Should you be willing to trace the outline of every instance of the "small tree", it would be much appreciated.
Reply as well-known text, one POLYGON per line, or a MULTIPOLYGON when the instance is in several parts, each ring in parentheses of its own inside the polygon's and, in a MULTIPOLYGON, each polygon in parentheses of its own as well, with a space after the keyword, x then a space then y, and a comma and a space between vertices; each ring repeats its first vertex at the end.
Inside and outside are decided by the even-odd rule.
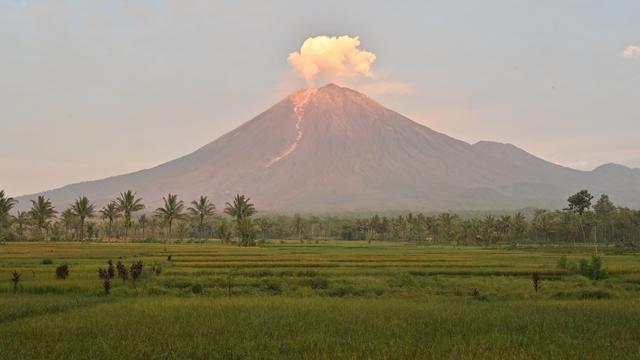
POLYGON ((15 292, 17 292, 19 284, 21 280, 21 274, 16 271, 13 271, 12 276, 13 290, 15 292))
POLYGON ((118 261, 116 265, 117 272, 118 274, 118 276, 124 283, 127 279, 128 281, 129 273, 127 267, 120 261, 118 261))
POLYGON ((535 270, 532 274, 532 285, 536 293, 537 293, 541 286, 541 276, 539 272, 540 271, 535 270))
POLYGON ((144 265, 142 260, 137 260, 139 261, 134 262, 131 266, 130 272, 132 281, 135 283, 140 277, 142 273, 144 265))
POLYGON ((588 190, 582 190, 577 193, 573 195, 568 198, 568 208, 564 209, 576 213, 578 216, 578 221, 580 230, 582 234, 583 242, 586 242, 586 234, 584 230, 583 219, 585 212, 592 206, 593 195, 590 194, 588 190))
POLYGON ((108 260, 108 268, 105 269, 101 268, 98 269, 99 277, 103 282, 103 288, 106 296, 108 296, 112 287, 111 285, 111 281, 115 275, 115 271, 112 260, 108 260))
POLYGON ((56 277, 57 279, 64 280, 68 277, 69 273, 69 268, 67 264, 64 264, 57 267, 56 267, 55 271, 56 277))

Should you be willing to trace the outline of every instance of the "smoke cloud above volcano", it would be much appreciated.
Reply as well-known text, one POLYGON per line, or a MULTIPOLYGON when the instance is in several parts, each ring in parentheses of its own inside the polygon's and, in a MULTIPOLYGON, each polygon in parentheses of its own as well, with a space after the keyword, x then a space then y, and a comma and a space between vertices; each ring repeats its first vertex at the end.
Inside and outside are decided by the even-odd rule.
POLYGON ((318 76, 324 76, 332 80, 343 78, 352 78, 358 76, 373 77, 372 63, 376 60, 376 55, 371 52, 359 49, 360 44, 360 40, 358 36, 352 37, 344 35, 331 37, 327 36, 311 37, 305 40, 299 51, 290 53, 288 59, 298 74, 302 76, 309 84, 313 85, 318 76))

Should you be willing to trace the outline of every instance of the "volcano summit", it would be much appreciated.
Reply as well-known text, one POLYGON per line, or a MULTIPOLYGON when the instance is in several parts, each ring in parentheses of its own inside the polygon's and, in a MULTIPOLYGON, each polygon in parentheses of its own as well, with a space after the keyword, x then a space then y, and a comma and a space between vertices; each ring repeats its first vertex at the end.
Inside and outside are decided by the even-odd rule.
MULTIPOLYGON (((640 207, 640 170, 613 164, 604 165, 592 171, 580 171, 557 165, 536 157, 512 145, 485 141, 473 145, 434 131, 384 107, 366 95, 347 88, 330 84, 320 88, 306 89, 295 92, 245 124, 190 154, 150 169, 106 179, 75 184, 42 193, 58 206, 66 206, 80 195, 85 195, 101 206, 127 189, 135 190, 151 209, 170 191, 187 200, 208 194, 215 203, 224 203, 237 193, 249 195, 260 210, 318 212, 361 210, 415 210, 512 209, 526 207, 558 208, 569 195, 584 188, 596 194, 607 193, 617 204, 640 207)), ((23 207, 39 193, 18 198, 23 207)))

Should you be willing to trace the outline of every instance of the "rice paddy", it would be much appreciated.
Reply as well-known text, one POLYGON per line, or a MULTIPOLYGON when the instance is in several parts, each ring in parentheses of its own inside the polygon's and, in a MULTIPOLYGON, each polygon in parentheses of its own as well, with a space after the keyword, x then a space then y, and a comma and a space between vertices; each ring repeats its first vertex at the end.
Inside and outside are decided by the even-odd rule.
POLYGON ((588 246, 537 245, 481 247, 428 246, 407 243, 322 241, 310 243, 272 241, 260 247, 246 248, 210 243, 194 244, 130 243, 5 243, 0 248, 0 359, 22 358, 111 359, 290 358, 294 359, 391 358, 640 358, 640 256, 634 249, 610 247, 599 250, 609 277, 596 281, 557 266, 563 254, 572 262, 591 257, 593 249, 588 246), (141 259, 144 263, 143 275, 136 281, 113 278, 108 297, 98 276, 98 267, 106 268, 108 259, 128 265, 141 259), (69 278, 62 280, 55 277, 56 266, 69 265, 69 278), (535 270, 542 276, 539 292, 532 287, 532 274, 535 270), (14 270, 22 276, 16 289, 11 280, 14 270))

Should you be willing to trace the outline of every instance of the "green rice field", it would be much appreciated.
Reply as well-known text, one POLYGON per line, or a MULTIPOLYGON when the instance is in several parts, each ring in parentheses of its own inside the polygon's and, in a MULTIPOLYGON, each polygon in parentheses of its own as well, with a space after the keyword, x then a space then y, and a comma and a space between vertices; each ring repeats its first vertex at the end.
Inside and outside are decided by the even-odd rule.
POLYGON ((507 359, 640 359, 640 254, 634 249, 609 247, 599 250, 608 276, 597 281, 557 265, 563 255, 572 263, 591 258, 594 249, 589 246, 546 245, 478 247, 428 246, 407 243, 322 241, 310 243, 272 241, 260 247, 247 248, 211 243, 196 244, 128 243, 7 243, 0 245, 0 359, 391 359, 494 358, 507 359), (110 294, 106 296, 97 269, 106 267, 108 259, 127 265, 142 259, 145 268, 137 281, 112 278, 110 294), (69 267, 68 279, 56 279, 55 268, 66 263, 69 267), (533 290, 532 272, 540 273, 539 290, 533 290), (11 281, 14 270, 22 276, 16 288, 11 281))

